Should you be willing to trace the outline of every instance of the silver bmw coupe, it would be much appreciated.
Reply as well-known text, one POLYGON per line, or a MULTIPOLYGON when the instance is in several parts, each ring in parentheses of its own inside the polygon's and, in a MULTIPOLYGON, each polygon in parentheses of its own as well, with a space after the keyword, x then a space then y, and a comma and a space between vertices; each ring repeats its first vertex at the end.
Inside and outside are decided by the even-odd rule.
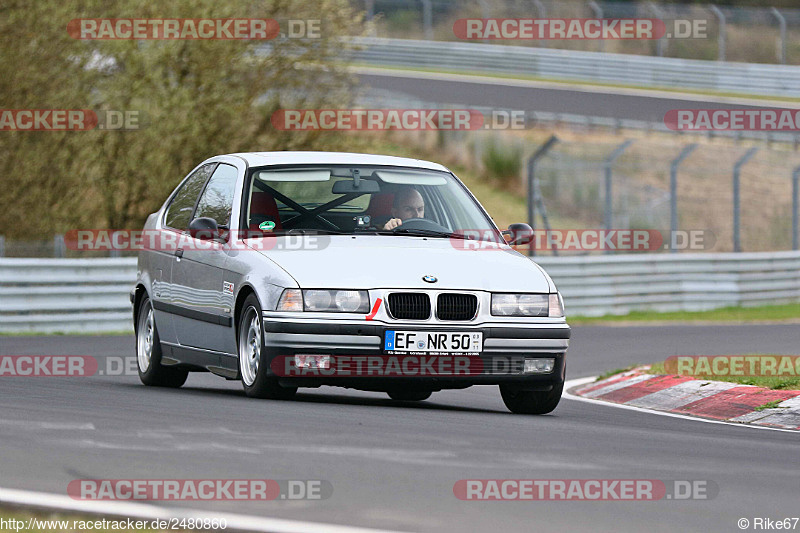
POLYGON ((502 232, 460 180, 443 165, 419 160, 366 154, 314 152, 268 152, 221 155, 208 159, 192 170, 145 225, 136 284, 131 292, 139 373, 145 386, 181 387, 191 371, 210 372, 230 380, 240 380, 248 397, 290 399, 300 387, 338 386, 386 393, 396 401, 422 401, 438 390, 498 384, 505 405, 514 413, 539 414, 551 412, 559 403, 565 379, 565 357, 570 335, 560 294, 543 268, 515 249, 532 241, 532 230, 527 224, 514 224, 502 232))

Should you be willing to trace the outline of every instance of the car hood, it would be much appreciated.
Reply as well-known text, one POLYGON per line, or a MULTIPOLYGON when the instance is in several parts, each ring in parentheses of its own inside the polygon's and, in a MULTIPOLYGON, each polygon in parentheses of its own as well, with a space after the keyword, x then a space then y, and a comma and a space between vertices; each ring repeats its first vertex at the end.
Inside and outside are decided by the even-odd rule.
POLYGON ((551 292, 548 279, 533 261, 507 247, 499 248, 466 249, 460 240, 403 236, 322 236, 304 237, 280 236, 245 241, 249 246, 273 261, 293 277, 302 288, 350 288, 354 289, 399 288, 481 290, 499 292, 551 292), (438 281, 432 284, 422 280, 423 276, 434 276, 438 281), (302 239, 304 246, 298 246, 302 239))

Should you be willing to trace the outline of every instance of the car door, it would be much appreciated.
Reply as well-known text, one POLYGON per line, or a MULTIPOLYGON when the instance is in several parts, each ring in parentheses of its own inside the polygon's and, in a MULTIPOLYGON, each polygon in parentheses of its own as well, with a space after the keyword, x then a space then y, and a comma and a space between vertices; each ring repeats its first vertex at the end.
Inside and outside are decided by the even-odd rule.
MULTIPOLYGON (((174 310, 172 306, 171 275, 175 255, 173 247, 156 246, 151 250, 146 250, 152 286, 151 294, 160 340, 171 345, 177 343, 177 337, 173 322, 174 310)), ((174 240, 187 229, 199 197, 217 164, 213 163, 204 165, 196 169, 186 178, 171 196, 160 227, 161 231, 173 235, 174 240)), ((164 236, 163 241, 172 241, 164 236)))
MULTIPOLYGON (((205 366, 219 366, 220 362, 214 353, 227 353, 231 345, 228 338, 231 334, 232 316, 232 288, 224 286, 224 267, 228 257, 227 247, 222 243, 192 238, 188 233, 183 239, 184 245, 177 248, 172 268, 171 282, 173 307, 178 310, 172 318, 179 342, 182 346, 203 350, 203 354, 195 354, 196 362, 205 366)), ((226 230, 230 228, 233 204, 239 173, 237 167, 224 163, 219 163, 205 187, 198 201, 192 218, 208 217, 215 219, 219 227, 226 230)))

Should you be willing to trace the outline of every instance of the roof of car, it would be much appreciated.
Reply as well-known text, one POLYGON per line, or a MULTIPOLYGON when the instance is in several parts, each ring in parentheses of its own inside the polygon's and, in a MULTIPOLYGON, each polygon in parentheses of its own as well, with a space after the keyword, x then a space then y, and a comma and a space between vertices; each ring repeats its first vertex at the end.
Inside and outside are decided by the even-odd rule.
POLYGON ((430 170, 449 171, 446 167, 436 163, 417 159, 380 155, 339 152, 305 151, 277 151, 273 152, 253 152, 229 154, 244 159, 250 167, 274 165, 301 164, 331 164, 360 165, 378 165, 421 168, 430 170))

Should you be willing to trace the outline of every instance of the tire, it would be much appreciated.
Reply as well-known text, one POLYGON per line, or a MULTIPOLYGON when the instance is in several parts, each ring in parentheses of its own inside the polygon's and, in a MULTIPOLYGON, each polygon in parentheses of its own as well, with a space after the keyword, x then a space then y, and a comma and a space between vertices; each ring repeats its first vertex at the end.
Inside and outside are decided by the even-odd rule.
POLYGON ((258 299, 251 293, 244 302, 238 322, 237 340, 240 378, 246 395, 253 398, 272 399, 291 399, 296 393, 297 387, 288 388, 280 385, 276 376, 267 374, 269 369, 266 363, 266 351, 264 347, 262 315, 262 311, 258 299))
POLYGON ((519 391, 508 385, 500 385, 500 390, 503 401, 508 409, 513 413, 518 414, 546 414, 552 412, 556 407, 560 401, 563 390, 563 382, 550 391, 519 391))
POLYGON ((428 399, 432 395, 432 391, 407 391, 392 391, 387 393, 392 400, 399 401, 422 401, 428 399))
POLYGON ((166 367, 161 365, 162 351, 151 302, 148 296, 145 296, 138 307, 136 325, 136 348, 138 371, 141 382, 147 386, 174 388, 179 388, 187 381, 188 371, 182 369, 166 367))

